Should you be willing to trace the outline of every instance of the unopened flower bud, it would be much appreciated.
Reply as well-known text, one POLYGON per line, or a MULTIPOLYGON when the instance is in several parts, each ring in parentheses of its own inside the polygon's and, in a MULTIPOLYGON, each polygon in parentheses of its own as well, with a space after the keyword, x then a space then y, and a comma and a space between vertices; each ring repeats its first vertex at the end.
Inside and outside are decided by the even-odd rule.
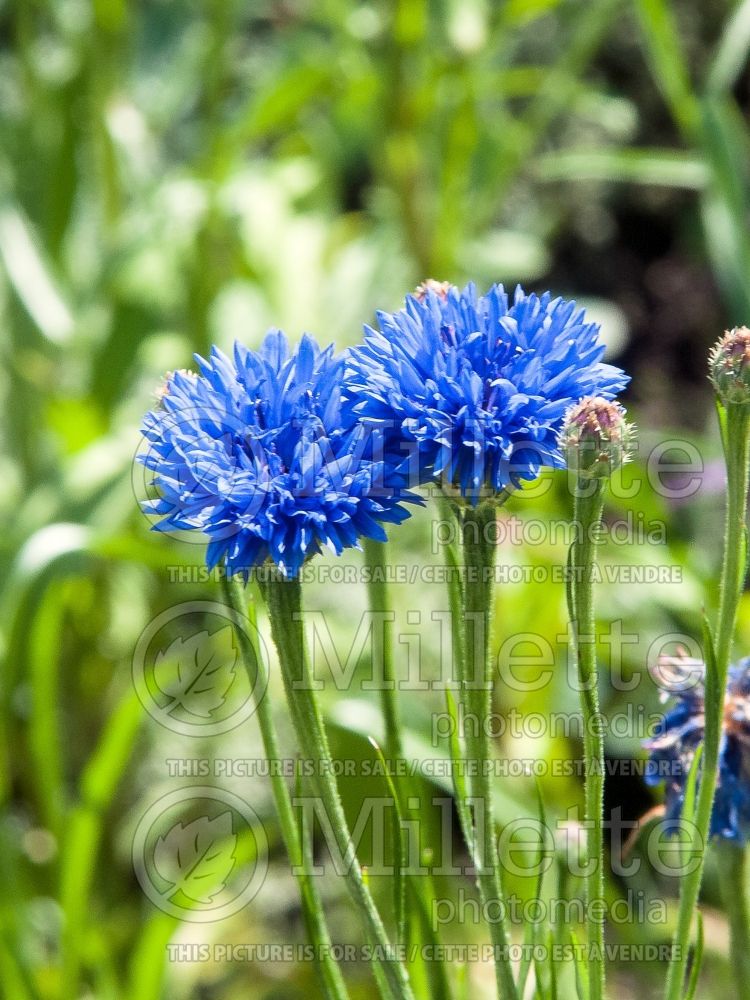
POLYGON ((737 403, 750 403, 750 329, 744 326, 734 328, 723 336, 712 349, 709 355, 709 364, 710 378, 720 399, 724 404, 737 403))
POLYGON ((606 479, 630 458, 634 427, 625 420, 625 410, 620 404, 597 397, 587 397, 569 409, 565 416, 560 437, 560 443, 568 468, 582 478, 591 479, 606 479))

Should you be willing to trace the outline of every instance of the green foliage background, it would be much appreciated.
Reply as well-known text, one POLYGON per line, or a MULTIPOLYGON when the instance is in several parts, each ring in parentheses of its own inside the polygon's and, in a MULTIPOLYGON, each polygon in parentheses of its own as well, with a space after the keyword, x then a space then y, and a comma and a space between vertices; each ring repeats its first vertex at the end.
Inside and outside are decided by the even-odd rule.
MULTIPOLYGON (((606 711, 659 707, 644 667, 653 638, 675 630, 698 634, 701 604, 712 606, 722 484, 703 358, 724 325, 750 319, 748 58, 750 3, 648 0, 393 0, 381 3, 209 0, 0 0, 0 379, 1 633, 4 663, 0 696, 0 978, 8 998, 296 997, 317 989, 307 965, 169 962, 167 942, 303 940, 295 892, 281 857, 267 782, 255 778, 226 782, 257 807, 271 838, 272 871, 261 895, 225 927, 182 925, 148 905, 133 875, 129 847, 137 821, 155 798, 176 786, 164 767, 167 757, 257 757, 259 740, 253 722, 205 745, 170 734, 146 718, 129 677, 134 645, 149 620, 177 602, 218 597, 215 582, 170 582, 168 567, 200 565, 201 548, 150 535, 135 502, 132 468, 140 421, 165 370, 191 366, 192 353, 239 338, 252 346, 271 324, 343 345, 355 342, 376 308, 392 308, 424 276, 549 287, 589 303, 617 357, 635 375, 630 398, 642 429, 642 458, 664 437, 688 438, 709 463, 705 489, 688 504, 669 504, 646 482, 635 498, 612 501, 607 517, 667 522, 667 542, 604 546, 604 562, 679 567, 680 584, 601 585, 600 614, 639 634, 625 652, 624 673, 642 675, 632 691, 603 690, 606 711)), ((535 632, 553 641, 564 629, 564 587, 549 581, 501 588, 497 634, 535 632)), ((376 703, 328 690, 325 701, 338 753, 353 758, 373 755, 365 737, 380 726, 376 703)), ((308 588, 307 606, 326 612, 336 641, 348 649, 366 599, 360 588, 321 585, 308 588)), ((498 712, 576 710, 561 664, 555 683, 533 694, 498 690, 498 712)), ((718 991, 726 974, 726 931, 713 870, 707 881, 707 980, 718 991)), ((433 563, 431 514, 422 512, 393 536, 392 555, 399 564, 433 563)), ((410 752, 430 757, 430 713, 443 708, 440 692, 405 694, 410 752)), ((659 962, 624 965, 615 971, 614 996, 655 996, 665 973, 659 962)), ((535 781, 521 776, 497 784, 502 819, 537 814, 535 781)), ((576 741, 552 734, 520 745, 497 741, 500 755, 570 759, 581 753, 576 741)), ((566 546, 559 542, 502 548, 502 563, 546 567, 563 564, 566 546)), ((394 606, 429 612, 447 606, 440 586, 394 587, 394 606)), ((636 777, 614 785, 610 804, 635 820, 653 801, 636 777)), ((579 780, 542 780, 547 812, 559 817, 582 798, 579 780)), ((521 518, 566 518, 566 493, 557 479, 542 500, 512 508, 521 518)), ((356 933, 342 888, 331 878, 324 883, 335 938, 356 933)), ((616 940, 661 943, 669 939, 670 922, 615 927, 616 940)), ((455 996, 489 990, 488 971, 450 968, 455 996)), ((672 921, 675 888, 644 870, 634 884, 647 898, 666 897, 672 921)), ((608 744, 612 758, 640 757, 638 734, 608 744)), ((425 839, 434 833, 433 784, 423 782, 425 839)), ((371 996, 367 967, 349 969, 354 996, 371 996)), ((484 940, 481 926, 455 925, 451 938, 484 940)), ((350 781, 343 786, 352 811, 368 789, 350 781)), ((470 878, 439 887, 444 893, 473 892, 470 878)), ((425 662, 437 656, 437 638, 424 629, 425 662)), ((750 614, 746 604, 740 623, 747 650, 750 614)), ((278 689, 279 723, 292 746, 278 689)))

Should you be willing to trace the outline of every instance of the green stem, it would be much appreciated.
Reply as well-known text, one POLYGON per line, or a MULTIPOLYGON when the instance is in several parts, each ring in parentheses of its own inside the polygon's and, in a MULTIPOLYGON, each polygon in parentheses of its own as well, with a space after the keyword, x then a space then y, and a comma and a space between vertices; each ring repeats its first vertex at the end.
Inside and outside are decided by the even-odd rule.
MULTIPOLYGON (((380 678, 385 685, 381 690, 381 703, 385 732, 385 756, 395 761, 404 757, 401 717, 396 690, 396 677, 393 658, 393 636, 392 607, 386 573, 388 545, 371 539, 364 539, 365 560, 369 571, 367 582, 370 610, 375 614, 385 615, 382 628, 374 630, 373 659, 381 671, 380 678)), ((416 875, 400 869, 394 884, 394 912, 399 916, 397 941, 409 948, 416 934, 420 944, 430 946, 437 954, 439 941, 432 925, 430 906, 435 897, 432 874, 416 875)), ((428 960, 421 956, 409 965, 415 992, 420 993, 420 980, 435 1000, 446 1000, 450 995, 444 963, 428 960)), ((412 778, 406 776, 399 780, 387 780, 399 814, 397 824, 418 818, 420 809, 409 804, 412 799, 419 801, 419 788, 412 778)))
MULTIPOLYGON (((461 582, 461 555, 459 542, 453 531, 461 526, 460 508, 444 497, 440 501, 441 516, 449 523, 450 531, 444 546, 450 614, 452 665, 455 678, 459 691, 459 700, 463 697, 464 637, 463 590, 461 582)), ((460 761, 458 757, 461 739, 457 732, 454 743, 456 754, 452 751, 454 796, 462 834, 471 858, 474 859, 474 842, 473 829, 468 804, 469 795, 465 793, 465 780, 463 772, 459 773, 460 761)), ((446 691, 447 699, 452 699, 451 692, 446 691)), ((457 727, 461 721, 456 719, 457 727)))
POLYGON ((265 754, 271 765, 272 793, 286 850, 299 884, 308 933, 316 950, 318 971, 323 983, 325 996, 337 1000, 347 1000, 348 994, 340 969, 331 952, 331 941, 326 922, 322 903, 314 880, 308 876, 308 868, 305 864, 304 852, 292 805, 290 793, 282 773, 274 764, 281 760, 278 739, 267 691, 268 675, 265 663, 252 639, 256 632, 254 618, 249 615, 245 592, 238 576, 222 579, 223 592, 228 605, 247 627, 234 627, 252 690, 261 692, 255 703, 265 754))
POLYGON ((588 831, 586 864, 590 870, 586 876, 588 960, 590 1000, 601 1000, 605 995, 604 935, 603 923, 595 918, 594 901, 604 900, 603 823, 604 760, 604 735, 599 703, 596 651, 596 629, 592 579, 596 556, 596 541, 602 514, 604 486, 603 480, 578 482, 574 500, 574 527, 579 534, 573 545, 571 563, 572 576, 570 583, 575 620, 571 621, 572 643, 577 665, 584 730, 585 782, 585 815, 588 831))
POLYGON ((375 615, 383 615, 382 628, 373 622, 373 666, 380 670, 380 698, 385 730, 385 755, 394 761, 403 757, 403 746, 394 667, 392 638, 393 632, 392 611, 386 578, 387 564, 387 544, 367 538, 364 542, 364 552, 368 570, 367 585, 370 611, 375 615))
POLYGON ((450 529, 448 540, 444 545, 448 592, 451 611, 451 636, 453 665, 458 681, 462 669, 464 658, 464 623, 462 614, 463 600, 463 591, 461 577, 461 554, 458 534, 462 521, 459 507, 446 497, 442 497, 440 501, 441 517, 448 522, 450 529))
POLYGON ((738 404, 731 404, 727 407, 724 440, 727 471, 727 498, 723 555, 720 583, 720 594, 715 643, 716 680, 719 694, 716 700, 716 714, 706 714, 703 756, 691 844, 700 850, 697 867, 682 880, 677 924, 672 945, 672 959, 669 965, 664 1000, 681 1000, 686 970, 691 927, 698 901, 710 831, 711 816, 718 771, 724 700, 738 606, 743 587, 746 568, 746 519, 748 488, 748 449, 750 445, 750 408, 738 404))
POLYGON ((723 565, 720 584, 720 598, 716 636, 716 657, 720 678, 726 684, 738 606, 743 589, 746 570, 746 550, 745 539, 749 477, 748 450, 750 446, 750 409, 740 406, 730 406, 727 410, 727 500, 723 565))
MULTIPOLYGON (((375 616, 382 616, 382 622, 372 622, 372 669, 377 672, 385 738, 385 752, 381 754, 384 764, 388 761, 392 764, 404 757, 393 658, 393 630, 392 613, 386 576, 387 568, 387 543, 365 538, 364 553, 368 572, 366 582, 370 611, 375 616)), ((393 831, 395 860, 394 893, 394 913, 396 920, 396 940, 399 944, 407 942, 408 927, 406 879, 404 873, 401 846, 403 834, 402 819, 408 812, 408 795, 404 791, 408 782, 395 782, 389 775, 385 781, 392 794, 396 818, 393 831)))
MULTIPOLYGON (((465 722, 465 742, 467 761, 471 762, 469 787, 475 811, 481 810, 474 829, 474 852, 479 890, 485 912, 499 913, 497 902, 504 898, 491 795, 491 784, 488 763, 492 758, 487 721, 492 709, 493 673, 490 658, 490 637, 492 617, 494 563, 494 542, 490 528, 496 516, 496 504, 482 501, 476 508, 467 507, 464 513, 462 527, 464 562, 463 604, 465 628, 463 644, 465 657, 460 680, 465 722)), ((516 1000, 517 992, 508 950, 512 939, 505 920, 490 921, 490 932, 495 954, 495 971, 498 997, 516 1000)))
POLYGON ((314 787, 329 821, 336 845, 345 865, 347 885, 361 916, 368 938, 378 949, 380 960, 375 963, 378 973, 382 973, 390 995, 399 999, 412 1000, 413 994, 404 968, 397 957, 364 879, 334 777, 330 751, 306 655, 302 620, 301 587, 298 579, 288 580, 275 577, 268 581, 265 591, 268 602, 273 639, 278 651, 283 680, 302 753, 312 765, 314 787))
POLYGON ((726 842, 718 845, 720 878, 723 898, 730 925, 730 962, 734 975, 737 1000, 750 1000, 750 907, 748 903, 748 850, 746 846, 726 842))

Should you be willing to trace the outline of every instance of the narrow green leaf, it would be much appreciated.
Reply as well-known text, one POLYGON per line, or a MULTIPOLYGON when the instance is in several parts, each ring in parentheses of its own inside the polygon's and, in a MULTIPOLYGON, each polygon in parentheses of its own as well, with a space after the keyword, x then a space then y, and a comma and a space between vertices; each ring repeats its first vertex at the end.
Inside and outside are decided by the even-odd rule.
POLYGON ((694 1000, 700 974, 702 963, 704 947, 704 931, 702 914, 698 910, 697 915, 697 937, 692 962, 689 980, 687 987, 686 1000, 694 1000))
POLYGON ((535 952, 534 956, 535 982, 535 1000, 552 1000, 551 987, 551 967, 553 964, 551 961, 546 964, 550 967, 550 974, 548 977, 547 970, 543 962, 539 960, 535 952))
MULTIPOLYGON (((164 982, 166 977, 165 948, 181 924, 180 918, 161 912, 155 912, 144 924, 130 958, 127 979, 128 986, 123 995, 128 1000, 160 1000, 164 995, 164 982)), ((255 833, 250 828, 242 830, 231 839, 237 865, 250 865, 256 862, 258 843, 255 833)), ((188 896, 184 896, 179 904, 186 913, 196 908, 199 904, 188 896)), ((219 841, 216 848, 221 852, 229 848, 229 844, 219 841)), ((213 883, 209 891, 214 887, 219 888, 219 883, 213 883)), ((65 992, 65 997, 78 994, 65 992)))
POLYGON ((162 912, 155 912, 145 922, 139 935, 135 947, 132 949, 128 969, 128 988, 126 994, 127 1000, 162 1000, 166 970, 164 959, 166 948, 180 923, 178 918, 162 912))
MULTIPOLYGON (((547 829, 547 817, 540 780, 538 776, 535 776, 535 787, 537 802, 538 814, 538 818, 540 825, 540 829, 547 829)), ((544 846, 540 843, 538 861, 540 870, 537 877, 536 894, 536 898, 540 899, 542 895, 544 879, 544 868, 542 863, 544 856, 544 846)))
POLYGON ((714 635, 710 624, 704 613, 702 625, 705 667, 705 714, 707 722, 720 718, 720 707, 724 699, 724 693, 721 689, 721 681, 716 657, 714 635))
POLYGON ((592 149, 562 151, 543 155, 536 160, 535 172, 542 181, 581 181, 596 180, 653 185, 691 190, 703 190, 710 180, 710 173, 704 161, 696 155, 679 151, 655 149, 615 149, 611 150, 592 149))
MULTIPOLYGON (((558 963, 551 959, 548 962, 550 973, 550 1000, 558 1000, 558 963)), ((551 955, 554 942, 552 931, 550 928, 547 938, 548 954, 551 955)))
POLYGON ((72 314, 60 291, 28 222, 19 207, 6 202, 0 209, 0 257, 12 286, 20 301, 43 336, 53 343, 62 344, 68 341, 73 331, 74 323, 72 314))
POLYGON ((76 995, 78 974, 89 915, 89 898, 102 837, 103 822, 128 762, 143 718, 142 706, 134 690, 129 687, 107 722, 97 746, 84 769, 80 784, 80 802, 67 819, 61 857, 61 903, 65 919, 63 944, 65 989, 69 995, 76 995))
POLYGON ((382 750, 375 740, 371 736, 369 741, 378 756, 389 792, 393 800, 394 805, 392 827, 392 835, 394 854, 394 911, 397 929, 397 943, 403 943, 406 937, 406 897, 405 874, 405 849, 403 820, 399 797, 382 750))
POLYGON ((449 738, 452 782, 455 802, 464 838, 470 857, 474 860, 474 840, 472 819, 466 806, 467 796, 466 782, 462 764, 463 756, 458 735, 459 729, 459 723, 457 707, 451 691, 446 687, 445 692, 446 708, 451 720, 451 730, 449 738))
MULTIPOLYGON (((301 850, 300 855, 305 879, 309 881, 314 878, 313 869, 314 865, 312 831, 309 826, 306 810, 302 808, 299 812, 298 827, 298 837, 301 850)), ((310 912, 309 900, 305 892, 301 892, 300 895, 305 923, 310 940, 317 947, 322 943, 317 939, 315 915, 310 912)), ((302 798, 302 780, 299 757, 295 769, 295 795, 298 800, 302 798)))
POLYGON ((589 996, 588 969, 586 962, 579 954, 579 943, 575 933, 571 928, 570 935, 570 939, 573 951, 575 972, 576 988, 578 1000, 588 1000, 589 996))
POLYGON ((111 802, 130 757, 133 746, 144 717, 142 706, 135 692, 129 688, 126 692, 110 717, 94 752, 86 765, 81 780, 81 795, 85 804, 100 812, 107 808, 111 802))
POLYGON ((697 782, 704 747, 702 743, 696 749, 690 768, 685 788, 685 795, 681 815, 682 819, 687 822, 692 823, 694 819, 697 782))
POLYGON ((285 73, 275 77, 263 91, 253 97, 252 103, 226 133, 233 145, 240 145, 290 127, 301 110, 318 98, 323 100, 327 97, 332 80, 331 67, 322 62, 317 64, 307 61, 302 64, 291 65, 285 73))
POLYGON ((715 93, 726 93, 731 91, 740 75, 745 68, 750 48, 750 0, 743 0, 726 22, 708 75, 706 89, 715 93))
POLYGON ((678 29, 669 4, 664 0, 637 0, 636 7, 647 46, 647 52, 658 84, 676 120, 686 132, 693 133, 699 122, 699 111, 691 83, 686 59, 681 49, 678 29))
POLYGON ((535 941, 536 928, 534 923, 530 923, 525 926, 524 933, 523 947, 522 957, 517 976, 518 992, 520 996, 524 996, 528 976, 531 966, 533 948, 535 941))
POLYGON ((750 310, 750 292, 748 288, 747 276, 750 271, 750 237, 741 220, 746 218, 750 207, 747 190, 748 178, 748 136, 744 121, 733 101, 712 96, 701 102, 701 141, 713 179, 701 199, 707 245, 714 269, 729 301, 732 312, 739 317, 746 316, 750 310))
MULTIPOLYGON (((530 949, 540 943, 541 939, 540 930, 543 923, 541 918, 527 925, 524 937, 524 944, 527 945, 523 952, 518 974, 518 991, 521 996, 523 995, 531 963, 530 949)), ((544 879, 544 869, 542 863, 544 855, 544 847, 540 844, 539 851, 536 861, 540 869, 536 881, 535 896, 538 900, 542 898, 544 879)), ((537 815, 542 828, 546 828, 546 811, 544 805, 541 787, 539 779, 535 777, 535 788, 537 800, 537 815)))

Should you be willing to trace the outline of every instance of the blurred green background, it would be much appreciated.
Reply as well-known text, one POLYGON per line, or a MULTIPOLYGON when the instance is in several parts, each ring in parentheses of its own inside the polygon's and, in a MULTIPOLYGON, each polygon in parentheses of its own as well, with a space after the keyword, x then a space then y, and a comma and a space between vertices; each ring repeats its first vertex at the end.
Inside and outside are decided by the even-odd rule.
MULTIPOLYGON (((304 940, 296 893, 280 848, 268 783, 262 778, 217 780, 253 804, 269 836, 270 868, 263 890, 250 905, 221 924, 196 924, 161 913, 145 897, 133 873, 131 845, 138 822, 156 798, 192 781, 168 774, 167 759, 257 757, 260 741, 252 718, 223 737, 181 737, 148 717, 134 691, 130 673, 137 639, 157 614, 183 602, 219 599, 216 583, 173 569, 201 565, 201 547, 151 534, 136 505, 143 479, 132 474, 140 421, 165 370, 191 366, 192 353, 239 339, 254 346, 270 325, 350 345, 377 308, 394 308, 422 278, 514 283, 576 297, 602 322, 611 357, 634 375, 627 400, 641 428, 641 464, 662 439, 688 439, 707 462, 703 489, 687 503, 669 502, 650 486, 607 506, 610 523, 628 516, 666 525, 665 541, 604 546, 604 562, 675 567, 672 583, 601 585, 600 614, 639 637, 624 650, 624 676, 641 675, 629 692, 602 685, 606 710, 658 709, 657 691, 644 672, 650 644, 666 632, 700 633, 700 606, 712 604, 723 483, 704 356, 725 326, 750 320, 748 58, 750 2, 641 0, 393 0, 387 2, 187 0, 0 0, 0 256, 2 585, 0 607, 3 671, 0 689, 0 978, 9 1000, 288 997, 318 994, 310 963, 173 961, 168 943, 304 940)), ((536 631, 552 642, 565 629, 564 587, 553 579, 500 589, 498 634, 536 631)), ((328 690, 325 702, 336 750, 342 757, 372 757, 366 736, 381 725, 373 694, 328 690)), ((334 639, 348 650, 367 599, 362 587, 319 583, 308 588, 307 604, 326 613, 334 639)), ((611 929, 613 941, 666 943, 674 914, 675 885, 644 868, 628 887, 668 903, 667 923, 632 922, 611 929)), ((712 865, 706 882, 707 950, 704 996, 718 995, 726 976, 726 929, 712 865)), ((557 682, 535 693, 497 692, 497 712, 576 711, 562 668, 557 682)), ((431 758, 430 715, 444 704, 438 691, 403 695, 411 753, 431 758)), ((429 510, 394 534, 393 559, 405 565, 435 562, 429 510)), ((652 996, 664 981, 664 964, 622 962, 614 971, 613 996, 652 996)), ((638 776, 611 781, 608 805, 635 820, 659 799, 638 776)), ((503 757, 576 758, 579 741, 552 735, 497 745, 503 757)), ((501 817, 537 814, 535 782, 522 776, 497 782, 501 817)), ((565 561, 563 543, 501 546, 501 564, 549 568, 565 561)), ((441 586, 395 587, 399 630, 413 631, 405 612, 446 608, 441 586)), ((335 940, 359 940, 340 879, 323 880, 335 940)), ((541 780, 549 816, 561 816, 582 797, 576 777, 541 780)), ((542 500, 512 507, 518 517, 567 518, 570 506, 558 480, 542 500)), ((449 968, 453 995, 489 996, 488 968, 449 968)), ((641 731, 608 740, 611 758, 639 757, 641 731)), ((482 926, 457 924, 442 931, 446 941, 486 940, 482 926)), ((435 630, 422 625, 424 670, 437 677, 435 630)), ((367 966, 347 968, 353 996, 373 995, 367 966)), ((421 782, 426 839, 433 835, 430 799, 448 786, 421 782)), ((294 753, 276 675, 271 681, 285 744, 294 753)), ((352 814, 369 786, 351 781, 342 786, 352 814)), ((440 884, 441 895, 474 892, 470 877, 440 884)), ((750 604, 740 612, 745 653, 750 642, 750 604)), ((627 893, 625 880, 613 878, 612 898, 627 893)), ((387 913, 389 886, 373 883, 387 913)))

